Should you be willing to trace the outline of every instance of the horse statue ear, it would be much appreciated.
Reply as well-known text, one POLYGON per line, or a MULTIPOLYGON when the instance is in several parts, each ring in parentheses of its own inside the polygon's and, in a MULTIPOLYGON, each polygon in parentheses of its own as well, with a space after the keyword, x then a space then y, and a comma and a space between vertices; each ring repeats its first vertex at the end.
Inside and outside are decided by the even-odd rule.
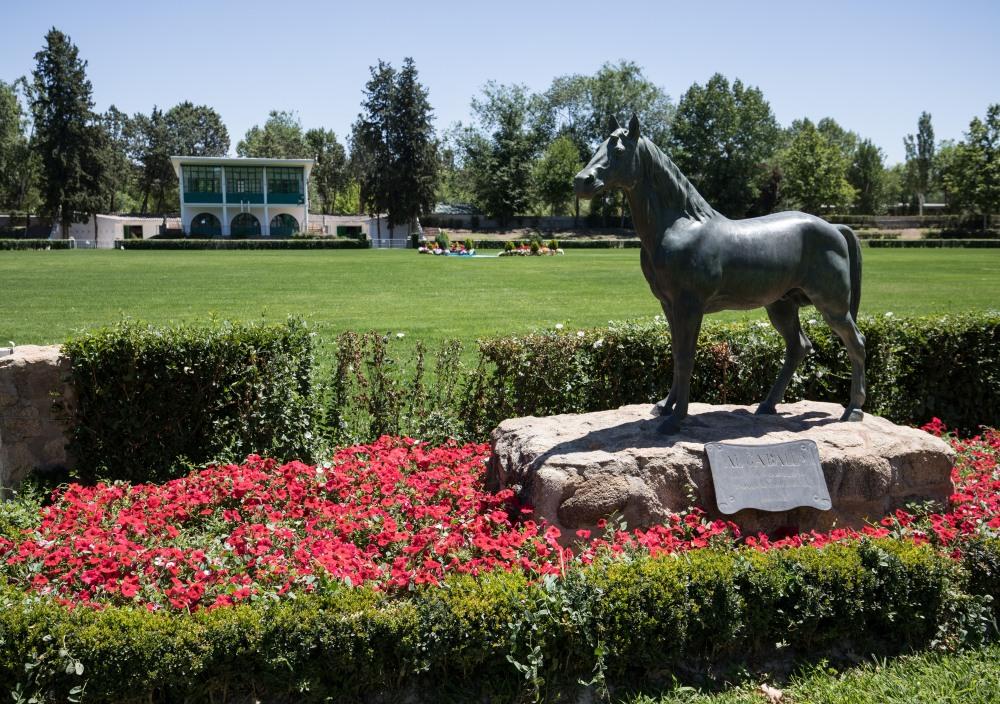
POLYGON ((621 128, 616 116, 610 114, 608 125, 608 131, 610 135, 621 128))
POLYGON ((633 140, 637 140, 640 136, 640 128, 638 116, 634 113, 633 113, 629 122, 628 129, 628 137, 633 140))

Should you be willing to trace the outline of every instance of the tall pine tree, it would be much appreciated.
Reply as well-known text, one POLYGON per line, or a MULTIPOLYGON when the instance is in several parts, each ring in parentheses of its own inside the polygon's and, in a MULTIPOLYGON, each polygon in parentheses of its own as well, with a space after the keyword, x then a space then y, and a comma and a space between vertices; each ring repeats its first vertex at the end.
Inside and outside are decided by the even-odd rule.
POLYGON ((77 48, 66 35, 53 27, 46 35, 44 48, 35 55, 36 67, 33 73, 31 104, 34 121, 34 143, 41 160, 41 191, 44 211, 60 221, 64 239, 76 212, 92 212, 95 182, 100 181, 102 132, 97 126, 93 111, 92 86, 86 75, 86 62, 79 58, 77 48))

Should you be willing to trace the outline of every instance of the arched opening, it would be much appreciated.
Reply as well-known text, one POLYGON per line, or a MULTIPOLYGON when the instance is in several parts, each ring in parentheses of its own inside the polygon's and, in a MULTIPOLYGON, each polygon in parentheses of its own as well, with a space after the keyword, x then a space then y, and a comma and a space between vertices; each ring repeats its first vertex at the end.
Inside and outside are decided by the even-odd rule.
POLYGON ((270 234, 273 236, 290 236, 300 231, 297 219, 291 215, 286 213, 282 213, 274 216, 270 223, 270 234))
POLYGON ((258 236, 261 234, 261 230, 259 221, 253 214, 244 212, 236 215, 233 219, 231 225, 231 235, 234 237, 243 237, 258 236))
POLYGON ((221 224, 219 218, 211 213, 200 213, 193 218, 191 224, 189 234, 193 236, 208 236, 208 237, 221 235, 221 224))

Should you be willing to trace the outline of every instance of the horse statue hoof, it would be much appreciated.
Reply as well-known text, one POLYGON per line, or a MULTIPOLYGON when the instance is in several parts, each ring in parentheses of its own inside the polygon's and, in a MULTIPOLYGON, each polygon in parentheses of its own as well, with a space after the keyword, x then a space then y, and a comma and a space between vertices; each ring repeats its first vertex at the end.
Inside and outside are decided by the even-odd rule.
POLYGON ((664 417, 658 426, 658 432, 666 435, 670 435, 678 433, 680 429, 680 421, 676 419, 672 414, 664 417))
POLYGON ((853 408, 848 408, 844 413, 840 419, 841 422, 861 422, 864 418, 864 413, 861 409, 853 408))
POLYGON ((672 409, 667 402, 667 399, 662 399, 653 405, 651 411, 652 415, 659 416, 664 416, 669 415, 672 409))

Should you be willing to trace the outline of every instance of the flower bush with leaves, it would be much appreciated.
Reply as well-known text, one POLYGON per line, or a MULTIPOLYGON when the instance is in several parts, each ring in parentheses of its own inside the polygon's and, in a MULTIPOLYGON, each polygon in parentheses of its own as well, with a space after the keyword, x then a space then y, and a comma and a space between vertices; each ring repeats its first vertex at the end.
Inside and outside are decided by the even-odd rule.
POLYGON ((498 570, 521 570, 533 576, 562 575, 571 564, 588 564, 599 557, 633 553, 665 554, 705 547, 746 545, 765 550, 892 536, 936 545, 960 558, 964 539, 1000 537, 1000 433, 992 429, 970 440, 957 440, 937 422, 926 429, 944 435, 959 452, 951 510, 944 513, 898 511, 877 526, 804 534, 771 541, 764 535, 742 537, 734 524, 709 520, 699 509, 673 516, 667 524, 632 530, 602 521, 597 532, 577 531, 574 547, 561 546, 558 528, 532 519, 530 509, 519 507, 509 489, 493 494, 482 488, 488 445, 431 445, 385 436, 374 443, 343 448, 323 464, 285 463, 250 455, 243 464, 214 466, 162 484, 71 485, 55 493, 36 526, 0 534, 0 574, 26 590, 54 597, 66 605, 140 604, 151 610, 197 610, 321 590, 327 584, 368 585, 391 591, 438 583, 449 574, 479 574, 498 570))

